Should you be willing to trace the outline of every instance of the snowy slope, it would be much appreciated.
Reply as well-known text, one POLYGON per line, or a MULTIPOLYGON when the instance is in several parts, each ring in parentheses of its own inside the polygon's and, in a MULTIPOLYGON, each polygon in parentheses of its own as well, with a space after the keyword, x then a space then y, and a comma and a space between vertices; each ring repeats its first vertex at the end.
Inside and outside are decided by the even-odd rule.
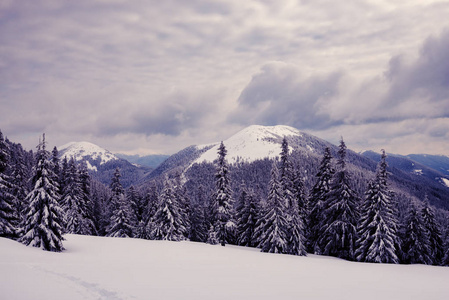
POLYGON ((176 242, 66 235, 65 252, 53 253, 30 247, 0 237, 0 299, 149 299, 215 299, 256 299, 260 300, 269 299, 331 299, 360 300, 381 299, 410 300, 417 299, 438 300, 446 299, 449 294, 449 268, 418 265, 387 265, 354 263, 333 258, 310 255, 306 257, 261 253, 254 249, 231 246, 222 247, 190 242, 176 242))
MULTIPOLYGON (((292 136, 301 137, 303 133, 292 127, 283 125, 273 126, 268 126, 252 125, 242 130, 223 142, 228 152, 227 159, 229 163, 234 163, 238 159, 241 161, 251 162, 258 159, 262 159, 266 157, 273 158, 279 155, 281 151, 280 144, 284 136, 292 136)), ((217 157, 217 153, 220 143, 216 143, 212 148, 205 152, 198 158, 193 163, 200 163, 204 161, 209 162, 213 162, 217 157)), ((201 149, 209 145, 196 146, 201 149)))
POLYGON ((96 166, 91 163, 94 161, 100 165, 104 164, 112 160, 118 160, 118 157, 113 154, 107 150, 100 147, 94 144, 87 142, 72 142, 62 146, 58 148, 61 158, 66 157, 69 159, 73 157, 77 161, 85 160, 90 170, 97 170, 96 166))

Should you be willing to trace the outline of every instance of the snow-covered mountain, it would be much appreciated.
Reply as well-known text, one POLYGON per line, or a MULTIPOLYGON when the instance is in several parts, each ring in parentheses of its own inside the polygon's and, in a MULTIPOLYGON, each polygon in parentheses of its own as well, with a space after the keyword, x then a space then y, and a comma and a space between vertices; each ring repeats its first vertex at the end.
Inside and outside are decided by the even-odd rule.
MULTIPOLYGON (((280 154, 282 140, 285 136, 288 141, 290 149, 301 149, 309 155, 318 156, 322 154, 325 147, 335 147, 330 143, 308 134, 300 131, 292 127, 283 125, 271 126, 252 125, 240 131, 223 141, 227 151, 227 156, 226 158, 229 163, 242 162, 250 163, 260 159, 269 158, 274 158, 280 154)), ((147 179, 156 177, 172 169, 184 169, 188 168, 196 163, 208 162, 210 163, 217 159, 217 153, 220 142, 216 142, 210 144, 194 146, 190 146, 169 157, 149 175, 147 179)))
POLYGON ((127 187, 137 182, 153 170, 152 168, 134 165, 124 159, 120 158, 104 148, 88 142, 72 142, 59 147, 58 147, 60 159, 66 157, 69 159, 73 157, 77 161, 84 161, 91 172, 92 176, 104 184, 109 185, 114 171, 116 168, 120 168, 122 185, 127 187))
MULTIPOLYGON (((298 130, 292 127, 283 125, 273 126, 268 126, 252 125, 240 131, 224 141, 223 142, 227 150, 227 159, 230 164, 239 161, 251 162, 258 159, 269 158, 274 158, 278 156, 280 152, 280 144, 284 136, 287 137, 303 137, 303 134, 298 130)), ((204 161, 209 162, 213 162, 217 157, 218 148, 220 143, 213 144, 196 146, 200 150, 207 148, 209 149, 202 154, 192 163, 200 163, 204 161)))
POLYGON ((60 157, 62 158, 67 157, 67 159, 74 158, 76 162, 82 160, 86 161, 87 165, 90 170, 97 171, 98 169, 97 165, 102 165, 110 161, 114 160, 118 160, 119 158, 109 151, 96 145, 92 143, 83 141, 84 142, 71 142, 62 146, 58 147, 60 157))

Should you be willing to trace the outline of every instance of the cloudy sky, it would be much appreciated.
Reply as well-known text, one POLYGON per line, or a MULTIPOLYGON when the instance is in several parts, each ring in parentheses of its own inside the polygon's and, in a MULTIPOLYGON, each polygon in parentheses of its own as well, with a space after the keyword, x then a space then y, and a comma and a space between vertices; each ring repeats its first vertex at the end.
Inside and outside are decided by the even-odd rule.
POLYGON ((156 153, 172 154, 189 145, 215 142, 227 138, 248 125, 289 125, 335 143, 343 136, 349 148, 357 150, 386 148, 387 152, 405 154, 414 153, 449 154, 449 5, 448 1, 364 0, 332 1, 320 0, 285 1, 281 0, 168 0, 164 1, 92 0, 0 0, 0 129, 10 140, 21 143, 28 149, 34 149, 42 132, 46 133, 49 144, 58 146, 71 141, 89 141, 115 152, 147 154, 156 153))

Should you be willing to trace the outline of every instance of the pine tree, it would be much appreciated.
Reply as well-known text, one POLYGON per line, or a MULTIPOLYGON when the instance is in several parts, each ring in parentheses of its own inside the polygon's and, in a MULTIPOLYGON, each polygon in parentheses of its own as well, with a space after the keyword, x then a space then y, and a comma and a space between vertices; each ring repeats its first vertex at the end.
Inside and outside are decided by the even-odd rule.
POLYGON ((397 225, 396 218, 394 211, 394 205, 391 201, 390 194, 387 184, 387 179, 388 175, 387 168, 386 155, 383 149, 381 159, 378 165, 375 179, 368 184, 368 188, 365 194, 365 200, 362 207, 361 213, 361 217, 358 228, 359 236, 357 243, 356 257, 358 261, 366 262, 385 263, 398 263, 397 248, 398 240, 396 230, 397 225))
POLYGON ((357 235, 357 223, 359 218, 358 207, 358 198, 356 194, 349 185, 350 181, 350 177, 346 169, 345 156, 346 158, 346 146, 342 138, 341 140, 338 153, 339 157, 337 165, 339 170, 334 174, 331 183, 330 190, 327 196, 328 201, 324 203, 323 212, 323 217, 321 221, 321 230, 322 234, 319 239, 318 243, 323 254, 337 257, 349 260, 354 260, 356 247, 357 235))
POLYGON ((295 187, 293 182, 294 176, 294 172, 292 164, 290 160, 288 142, 284 136, 281 147, 280 160, 280 182, 282 189, 282 195, 285 202, 285 214, 287 221, 287 227, 288 249, 288 253, 294 255, 306 255, 305 246, 304 228, 303 217, 300 213, 298 199, 296 193, 295 187))
POLYGON ((159 207, 153 219, 152 230, 152 239, 159 240, 180 241, 185 239, 184 233, 186 229, 184 227, 179 205, 176 200, 175 194, 173 188, 173 182, 167 178, 164 184, 164 188, 160 196, 159 203, 159 207))
POLYGON ((8 176, 6 172, 9 167, 9 154, 8 145, 5 143, 2 132, 0 130, 0 237, 7 237, 11 238, 15 236, 16 232, 14 225, 16 219, 14 212, 14 204, 15 200, 14 196, 11 192, 13 188, 12 178, 8 176))
POLYGON ((262 252, 277 253, 289 253, 288 236, 288 220, 285 212, 286 208, 285 205, 286 201, 283 197, 283 193, 281 184, 279 181, 279 171, 276 162, 274 162, 272 167, 271 178, 269 185, 269 193, 267 201, 267 205, 265 209, 257 223, 256 235, 260 238, 258 245, 261 249, 262 252))
POLYGON ((219 241, 217 237, 217 232, 213 225, 211 225, 208 232, 208 236, 207 243, 212 245, 216 245, 219 244, 219 241))
POLYGON ((215 176, 216 182, 216 191, 213 197, 212 204, 212 222, 213 227, 216 231, 217 238, 222 246, 228 243, 232 243, 234 238, 236 227, 233 217, 233 201, 230 183, 228 166, 226 160, 227 151, 222 141, 218 150, 217 172, 215 176))
POLYGON ((111 183, 112 196, 111 201, 112 214, 110 218, 110 223, 106 230, 107 236, 114 237, 133 237, 134 233, 133 231, 134 229, 131 223, 130 208, 125 196, 124 190, 120 181, 120 177, 121 177, 119 168, 116 169, 112 178, 111 183))
POLYGON ((320 254, 325 250, 320 248, 318 241, 322 234, 321 227, 323 216, 323 211, 324 205, 327 201, 327 198, 334 172, 331 162, 332 156, 331 158, 330 148, 326 147, 318 172, 316 175, 316 182, 312 189, 308 202, 310 211, 308 218, 308 247, 310 252, 317 254, 320 254))
POLYGON ((238 235, 238 245, 250 247, 257 247, 257 241, 255 232, 256 230, 256 226, 259 216, 259 205, 256 197, 254 191, 249 190, 245 187, 242 191, 240 199, 242 206, 241 210, 239 211, 237 223, 238 225, 237 229, 238 235))
POLYGON ((179 207, 180 219, 182 223, 183 232, 182 232, 185 238, 188 239, 191 225, 190 223, 191 207, 190 199, 187 194, 186 188, 182 183, 181 174, 176 174, 176 175, 173 181, 173 185, 174 199, 179 207))
POLYGON ((98 233, 95 225, 94 218, 95 220, 94 213, 94 205, 91 193, 91 178, 88 172, 87 166, 85 161, 81 161, 77 169, 78 175, 81 191, 82 205, 81 210, 82 208, 83 216, 86 221, 85 234, 92 235, 97 235, 98 233))
POLYGON ((436 222, 435 215, 432 208, 429 205, 427 195, 423 207, 421 211, 421 214, 424 228, 426 229, 429 239, 429 246, 430 250, 431 264, 436 265, 441 265, 443 261, 444 255, 443 241, 439 224, 436 222))
POLYGON ((45 142, 45 135, 43 135, 43 140, 38 146, 36 162, 33 179, 34 188, 27 196, 26 200, 29 204, 26 215, 24 226, 24 235, 19 239, 22 243, 50 251, 59 252, 64 249, 62 243, 63 239, 62 235, 63 227, 63 212, 58 203, 58 189, 57 184, 54 180, 54 175, 52 171, 51 161, 49 160, 50 154, 46 149, 45 142))
POLYGON ((126 200, 130 207, 130 222, 135 226, 137 226, 142 219, 143 211, 144 207, 142 207, 142 203, 141 198, 138 192, 135 188, 134 186, 130 186, 127 191, 126 194, 126 200))
MULTIPOLYGON (((26 197, 29 192, 28 185, 28 180, 29 176, 24 157, 24 152, 22 148, 19 144, 15 152, 14 161, 11 167, 12 168, 11 172, 12 188, 11 193, 14 199, 13 207, 14 211, 15 229, 20 230, 20 224, 24 224, 24 212, 27 205, 25 202, 26 197)), ((15 234, 20 235, 20 233, 18 232, 15 234)))
POLYGON ((410 206, 408 214, 406 221, 406 226, 405 239, 403 242, 403 249, 405 256, 405 262, 412 264, 431 264, 432 262, 429 235, 426 228, 423 225, 423 221, 421 216, 414 204, 412 203, 410 206))
POLYGON ((65 181, 65 186, 61 202, 66 213, 66 232, 71 233, 85 235, 91 235, 94 231, 94 225, 92 220, 89 216, 89 209, 84 192, 82 188, 78 170, 73 158, 69 161, 65 181))
POLYGON ((206 242, 208 237, 208 233, 206 225, 205 215, 204 198, 204 193, 203 188, 200 184, 196 196, 196 200, 193 204, 190 211, 190 223, 189 240, 199 242, 206 242))

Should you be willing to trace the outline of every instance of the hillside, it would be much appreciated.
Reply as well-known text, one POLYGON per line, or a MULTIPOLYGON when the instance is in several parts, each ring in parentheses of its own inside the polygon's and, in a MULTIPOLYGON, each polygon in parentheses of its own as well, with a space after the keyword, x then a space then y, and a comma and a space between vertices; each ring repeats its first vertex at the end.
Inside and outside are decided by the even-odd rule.
POLYGON ((109 185, 115 169, 119 167, 121 174, 121 180, 122 184, 125 188, 134 184, 153 170, 152 168, 145 166, 136 166, 124 159, 120 158, 109 151, 97 145, 87 142, 72 142, 65 145, 58 147, 59 151, 59 156, 61 159, 65 157, 69 159, 73 157, 77 161, 83 161, 86 163, 92 177, 107 185, 109 185))
MULTIPOLYGON (((227 160, 233 165, 231 173, 233 188, 236 198, 238 196, 240 184, 244 182, 255 189, 260 195, 264 196, 269 179, 271 164, 267 159, 272 159, 278 156, 281 150, 282 139, 286 137, 291 151, 293 160, 303 175, 306 186, 309 190, 314 183, 316 172, 325 148, 330 147, 333 158, 337 156, 338 147, 326 141, 288 126, 265 126, 253 125, 242 130, 230 137, 222 140, 227 150, 227 160)), ((422 200, 427 195, 432 205, 449 210, 449 188, 443 184, 442 174, 426 166, 419 167, 411 165, 411 161, 406 159, 398 159, 389 156, 388 160, 391 164, 389 170, 391 174, 390 181, 393 190, 397 192, 399 197, 404 194, 416 200, 422 200), (401 168, 397 162, 402 162, 404 166, 408 165, 411 169, 401 168), (420 176, 419 170, 423 170, 425 176, 420 176)), ((152 172, 141 180, 144 182, 174 171, 180 173, 185 172, 189 180, 187 183, 192 197, 199 186, 203 186, 209 195, 214 186, 214 168, 209 165, 217 158, 218 142, 212 144, 188 147, 171 156, 152 172)), ((362 197, 367 183, 374 175, 379 155, 369 151, 362 155, 348 149, 347 156, 348 167, 354 181, 354 188, 362 197)))
POLYGON ((158 299, 224 299, 284 299, 314 299, 375 300, 380 299, 411 300, 415 299, 438 300, 446 299, 449 292, 449 268, 418 265, 392 265, 355 263, 329 257, 310 255, 306 257, 261 253, 256 249, 233 246, 222 247, 190 242, 176 242, 66 235, 65 252, 53 253, 23 245, 11 240, 0 238, 0 283, 2 299, 158 299))

